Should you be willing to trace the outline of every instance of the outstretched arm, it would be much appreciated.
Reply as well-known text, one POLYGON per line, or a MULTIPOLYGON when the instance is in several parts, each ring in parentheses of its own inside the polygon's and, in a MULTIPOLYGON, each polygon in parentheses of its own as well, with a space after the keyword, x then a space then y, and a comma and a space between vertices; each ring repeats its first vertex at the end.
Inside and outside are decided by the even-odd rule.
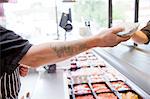
POLYGON ((38 45, 33 45, 22 59, 20 62, 21 64, 25 64, 32 67, 37 67, 41 65, 49 63, 53 63, 64 60, 82 52, 94 47, 111 47, 115 46, 121 42, 124 41, 128 40, 131 37, 120 37, 115 34, 123 30, 122 28, 111 28, 102 32, 97 35, 90 37, 78 40, 71 41, 59 42, 51 42, 38 45))

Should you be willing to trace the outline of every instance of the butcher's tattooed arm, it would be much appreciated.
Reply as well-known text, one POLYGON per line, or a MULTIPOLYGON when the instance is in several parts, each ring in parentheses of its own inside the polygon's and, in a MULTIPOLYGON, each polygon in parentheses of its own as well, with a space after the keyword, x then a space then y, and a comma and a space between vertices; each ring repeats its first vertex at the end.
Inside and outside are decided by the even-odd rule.
POLYGON ((53 49, 56 53, 58 58, 59 56, 60 58, 66 56, 71 56, 85 50, 87 50, 87 48, 85 44, 79 44, 81 45, 69 46, 70 45, 58 47, 53 47, 53 49))

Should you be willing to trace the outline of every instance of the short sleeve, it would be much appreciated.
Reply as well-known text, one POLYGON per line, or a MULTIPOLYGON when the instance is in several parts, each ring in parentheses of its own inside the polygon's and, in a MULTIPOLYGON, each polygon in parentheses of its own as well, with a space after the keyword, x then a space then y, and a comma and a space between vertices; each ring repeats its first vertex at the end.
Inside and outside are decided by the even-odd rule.
POLYGON ((148 44, 150 41, 150 20, 147 25, 143 28, 141 30, 148 38, 148 42, 144 44, 148 44))
POLYGON ((6 29, 2 27, 0 27, 0 45, 1 53, 0 51, 1 61, 1 66, 2 72, 12 73, 17 67, 19 62, 27 52, 30 48, 32 46, 29 42, 28 40, 24 39, 20 36, 16 34, 12 31, 6 29))

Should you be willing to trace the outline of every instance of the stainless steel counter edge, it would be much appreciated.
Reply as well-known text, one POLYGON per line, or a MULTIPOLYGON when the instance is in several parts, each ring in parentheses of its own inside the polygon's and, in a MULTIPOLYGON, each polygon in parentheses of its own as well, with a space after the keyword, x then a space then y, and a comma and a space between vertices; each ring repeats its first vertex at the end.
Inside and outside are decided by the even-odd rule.
POLYGON ((69 91, 67 79, 66 73, 64 71, 63 75, 64 83, 64 89, 65 95, 65 99, 69 99, 70 95, 69 97, 69 91))

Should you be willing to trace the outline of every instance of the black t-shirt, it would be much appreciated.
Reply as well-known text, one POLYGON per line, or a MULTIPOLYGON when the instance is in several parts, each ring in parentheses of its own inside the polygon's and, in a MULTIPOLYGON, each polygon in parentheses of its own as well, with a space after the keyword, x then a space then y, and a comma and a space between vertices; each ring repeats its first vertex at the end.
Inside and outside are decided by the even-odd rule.
POLYGON ((5 72, 9 74, 11 73, 17 68, 18 64, 18 63, 27 52, 32 45, 28 42, 30 41, 24 39, 20 36, 16 34, 12 31, 6 29, 0 26, 0 71, 1 69, 0 74, 0 78, 4 73, 5 72))
POLYGON ((149 41, 146 43, 144 44, 148 44, 150 41, 150 20, 145 27, 140 30, 147 35, 149 41))

